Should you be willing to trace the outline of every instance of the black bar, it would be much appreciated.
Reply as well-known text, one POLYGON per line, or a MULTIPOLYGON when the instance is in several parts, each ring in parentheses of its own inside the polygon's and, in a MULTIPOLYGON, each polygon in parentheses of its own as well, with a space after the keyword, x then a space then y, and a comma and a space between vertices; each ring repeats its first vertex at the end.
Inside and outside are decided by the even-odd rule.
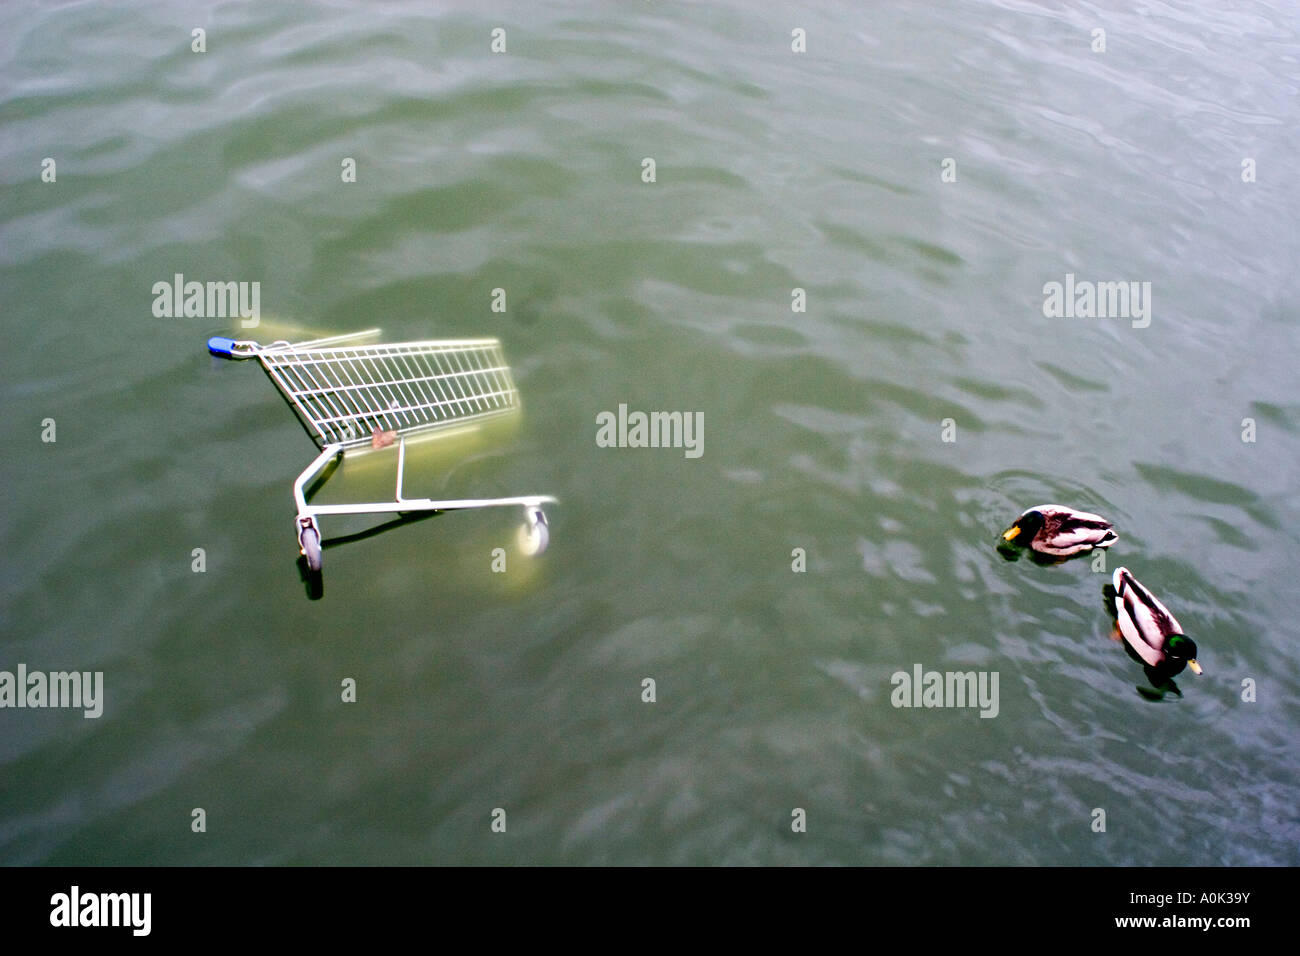
POLYGON ((604 927, 610 947, 693 924, 736 940, 791 934, 809 944, 834 928, 866 947, 890 939, 982 945, 1012 942, 1107 940, 1120 944, 1181 946, 1196 938, 1227 946, 1281 934, 1290 923, 1282 915, 1294 887, 1294 871, 1283 869, 996 869, 992 868, 771 870, 751 869, 551 869, 518 867, 502 869, 436 868, 69 868, 0 869, 0 918, 7 941, 35 938, 52 943, 157 940, 167 944, 265 941, 271 939, 327 945, 407 935, 433 943, 465 934, 484 943, 519 933, 533 933, 536 944, 604 927), (123 910, 119 927, 52 926, 51 920, 68 919, 74 885, 85 917, 98 918, 103 894, 149 894, 149 933, 138 937, 129 916, 143 929, 143 895, 136 897, 137 909, 123 910), (443 925, 461 927, 454 936, 429 932, 443 925), (1245 918, 1249 925, 1227 926, 1213 922, 1245 918), (1149 926, 1119 924, 1133 919, 1155 921, 1149 926), (1187 925, 1208 918, 1211 927, 1187 925))

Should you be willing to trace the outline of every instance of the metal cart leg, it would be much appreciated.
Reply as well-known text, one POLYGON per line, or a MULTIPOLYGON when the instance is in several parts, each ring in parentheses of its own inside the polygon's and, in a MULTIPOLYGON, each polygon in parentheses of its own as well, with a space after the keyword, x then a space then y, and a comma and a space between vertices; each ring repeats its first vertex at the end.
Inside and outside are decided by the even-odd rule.
POLYGON ((525 522, 520 528, 518 538, 518 546, 525 555, 536 556, 544 552, 549 542, 549 530, 547 518, 539 504, 530 504, 525 506, 525 522))
POLYGON ((338 445, 327 445, 320 454, 297 478, 294 485, 294 494, 298 512, 295 523, 300 553, 305 557, 309 568, 313 572, 319 572, 322 565, 322 537, 315 518, 315 512, 308 507, 305 498, 305 486, 313 478, 334 459, 342 456, 342 448, 338 445))

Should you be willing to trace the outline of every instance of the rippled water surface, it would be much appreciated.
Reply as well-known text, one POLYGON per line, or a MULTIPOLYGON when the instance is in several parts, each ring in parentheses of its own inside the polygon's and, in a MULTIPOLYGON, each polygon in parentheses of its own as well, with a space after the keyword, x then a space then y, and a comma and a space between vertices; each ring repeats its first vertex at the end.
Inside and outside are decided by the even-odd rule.
MULTIPOLYGON (((0 710, 0 863, 424 863, 1300 864, 1300 645, 1295 610, 1300 399, 1296 388, 1300 43, 1288 3, 825 3, 819 9, 653 2, 608 4, 6 4, 0 12, 0 302, 4 331, 0 668, 103 670, 108 702, 98 721, 66 711, 0 710), (327 550, 323 597, 311 601, 295 563, 290 485, 314 449, 259 368, 209 357, 209 334, 298 338, 374 327, 392 340, 498 335, 514 368, 525 410, 509 430, 464 438, 413 462, 408 494, 556 494, 550 551, 492 574, 492 549, 512 544, 514 512, 450 513, 327 550), (1108 515, 1122 534, 1108 561, 1132 567, 1198 639, 1205 676, 1182 676, 1183 700, 1144 701, 1142 671, 1110 640, 1098 574, 1086 559, 1055 568, 1000 559, 995 535, 1023 507, 1050 500, 1108 515), (262 326, 246 333, 226 318, 155 318, 151 287, 174 276, 261 282, 262 326), (999 673, 999 713, 891 707, 891 674, 914 667, 999 673), (704 454, 597 447, 596 415, 619 407, 703 413, 704 454), (1079 279, 1151 282, 1151 320, 1045 317, 1044 283, 1079 279), (190 832, 194 807, 206 809, 207 834, 190 832)), ((373 457, 340 474, 330 493, 384 485, 389 464, 373 457)))

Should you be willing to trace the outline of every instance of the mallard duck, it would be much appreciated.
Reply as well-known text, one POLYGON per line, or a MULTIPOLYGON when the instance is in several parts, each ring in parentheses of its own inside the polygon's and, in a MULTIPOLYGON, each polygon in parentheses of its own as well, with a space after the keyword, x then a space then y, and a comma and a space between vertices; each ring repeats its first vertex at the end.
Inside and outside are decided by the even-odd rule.
POLYGON ((1154 685, 1164 683, 1188 667, 1198 676, 1203 671, 1197 659, 1197 644, 1185 635, 1180 624, 1162 603, 1135 578, 1127 568, 1119 567, 1113 573, 1114 606, 1117 629, 1133 655, 1146 665, 1148 675, 1154 685))
POLYGON ((1044 504, 1025 510, 1002 535, 1003 541, 1015 547, 1026 547, 1035 552, 1057 558, 1066 558, 1098 548, 1109 548, 1118 538, 1111 523, 1098 515, 1074 510, 1060 505, 1044 504))

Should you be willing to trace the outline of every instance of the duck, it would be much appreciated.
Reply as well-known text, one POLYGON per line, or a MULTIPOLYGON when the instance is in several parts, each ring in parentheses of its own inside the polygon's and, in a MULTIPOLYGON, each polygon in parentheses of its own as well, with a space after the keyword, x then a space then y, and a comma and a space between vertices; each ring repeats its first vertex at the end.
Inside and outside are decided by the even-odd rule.
POLYGON ((1099 548, 1108 548, 1119 539, 1110 522, 1098 515, 1054 504, 1043 504, 1028 509, 1021 513, 1002 535, 1003 542, 1013 547, 1027 547, 1033 552, 1055 558, 1067 558, 1099 548))
POLYGON ((1203 674, 1203 669, 1197 659, 1198 651, 1196 643, 1184 633, 1181 625, 1165 606, 1124 567, 1117 567, 1113 573, 1112 584, 1116 626, 1131 655, 1142 662, 1153 685, 1172 684, 1172 678, 1188 667, 1196 675, 1203 674))

